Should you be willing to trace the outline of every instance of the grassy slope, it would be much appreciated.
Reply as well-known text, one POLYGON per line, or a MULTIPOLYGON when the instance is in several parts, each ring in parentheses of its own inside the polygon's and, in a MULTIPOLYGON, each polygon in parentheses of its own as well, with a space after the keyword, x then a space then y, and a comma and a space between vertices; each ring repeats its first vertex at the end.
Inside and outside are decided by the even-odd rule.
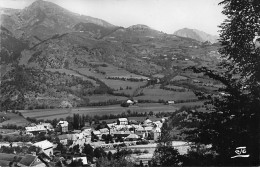
POLYGON ((23 116, 19 116, 18 114, 11 113, 7 113, 5 114, 4 112, 0 112, 0 117, 4 117, 10 119, 5 121, 1 123, 0 122, 0 127, 2 127, 4 125, 10 124, 14 124, 18 126, 24 126, 29 123, 23 116))

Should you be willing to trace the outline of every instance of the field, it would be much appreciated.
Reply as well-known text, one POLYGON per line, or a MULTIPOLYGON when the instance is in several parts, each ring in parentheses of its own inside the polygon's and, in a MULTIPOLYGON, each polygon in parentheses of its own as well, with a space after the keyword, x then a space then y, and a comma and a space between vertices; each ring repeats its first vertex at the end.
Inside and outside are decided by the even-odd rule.
POLYGON ((65 118, 68 116, 73 116, 74 112, 76 114, 84 114, 92 116, 98 115, 103 116, 101 115, 118 114, 122 114, 120 113, 125 112, 128 110, 140 112, 146 112, 153 111, 154 113, 161 112, 170 112, 174 111, 178 108, 177 107, 165 105, 154 104, 154 106, 138 106, 126 107, 122 107, 118 105, 109 106, 101 107, 78 108, 68 109, 61 109, 41 110, 25 111, 21 111, 24 116, 24 117, 28 117, 47 120, 48 119, 53 119, 57 118, 57 119, 61 118, 65 118))
POLYGON ((90 81, 94 86, 99 86, 95 83, 97 82, 93 80, 89 78, 88 78, 85 76, 79 74, 72 70, 69 70, 64 68, 62 69, 47 69, 47 71, 56 72, 56 71, 60 73, 64 73, 68 75, 71 75, 82 78, 84 80, 90 81))
POLYGON ((124 101, 128 99, 127 97, 117 96, 115 96, 107 94, 102 94, 104 95, 96 95, 88 96, 88 97, 90 101, 90 103, 105 102, 111 100, 124 101))
POLYGON ((169 100, 183 100, 194 99, 198 99, 192 91, 182 92, 177 92, 168 90, 160 89, 158 85, 154 85, 156 86, 150 86, 146 88, 143 89, 144 96, 140 96, 136 97, 136 99, 140 100, 154 100, 152 101, 164 100, 168 101, 169 100))
POLYGON ((0 112, 0 116, 1 118, 6 117, 4 118, 10 119, 5 121, 4 121, 0 123, 0 127, 4 126, 2 125, 13 124, 19 126, 24 126, 29 123, 24 117, 17 115, 19 114, 10 113, 0 112))
MULTIPOLYGON (((142 122, 146 120, 147 117, 128 117, 128 120, 134 120, 138 122, 142 122)), ((104 121, 107 123, 116 123, 117 119, 107 119, 105 120, 101 120, 101 122, 104 121)), ((148 116, 149 119, 154 122, 155 121, 159 121, 163 118, 157 118, 154 116, 148 116)))
POLYGON ((99 115, 99 116, 106 115, 114 114, 115 115, 120 114, 124 112, 127 112, 127 110, 139 112, 148 112, 153 111, 154 113, 163 112, 173 112, 178 109, 182 106, 191 106, 200 105, 203 103, 201 102, 192 102, 190 103, 183 103, 172 105, 165 105, 156 103, 144 104, 138 104, 135 106, 126 107, 122 107, 119 105, 104 106, 96 107, 73 108, 69 109, 49 109, 27 110, 23 110, 19 111, 23 114, 24 117, 29 117, 38 119, 51 120, 57 118, 57 119, 61 118, 65 118, 68 116, 73 116, 74 112, 76 114, 83 114, 92 116, 99 115))
POLYGON ((105 64, 109 66, 105 67, 100 67, 99 65, 98 69, 99 71, 104 72, 105 72, 106 77, 120 77, 124 78, 122 77, 129 78, 137 78, 142 79, 140 78, 147 79, 148 77, 143 76, 132 73, 129 72, 124 69, 116 67, 112 65, 107 64, 105 64))

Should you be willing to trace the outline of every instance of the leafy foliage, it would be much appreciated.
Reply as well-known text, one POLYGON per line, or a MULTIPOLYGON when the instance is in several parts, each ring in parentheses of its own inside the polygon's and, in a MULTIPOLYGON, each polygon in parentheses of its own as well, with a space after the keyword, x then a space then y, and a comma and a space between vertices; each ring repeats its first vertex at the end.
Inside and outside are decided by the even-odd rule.
POLYGON ((212 95, 210 102, 205 103, 208 107, 208 111, 204 112, 196 112, 192 115, 197 118, 200 126, 188 134, 193 137, 194 142, 206 144, 212 144, 212 150, 216 152, 218 161, 215 166, 254 166, 259 165, 259 120, 260 86, 260 51, 255 46, 253 42, 254 37, 259 33, 259 3, 254 3, 254 1, 234 0, 223 0, 220 4, 224 5, 224 9, 223 13, 229 18, 221 25, 221 43, 222 47, 220 51, 223 61, 221 65, 225 71, 221 72, 213 71, 207 68, 194 68, 194 71, 201 72, 210 77, 223 83, 226 87, 218 90, 224 94, 214 97, 212 95), (234 156, 235 148, 241 146, 246 146, 250 157, 242 164, 238 161, 234 161, 229 157, 234 156))

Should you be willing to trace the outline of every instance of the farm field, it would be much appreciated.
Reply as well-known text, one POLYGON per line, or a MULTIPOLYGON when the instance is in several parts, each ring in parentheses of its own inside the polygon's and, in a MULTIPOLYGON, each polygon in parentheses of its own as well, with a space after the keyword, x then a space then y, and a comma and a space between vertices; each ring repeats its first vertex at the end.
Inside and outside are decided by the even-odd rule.
MULTIPOLYGON (((138 122, 142 122, 146 120, 147 117, 145 116, 141 117, 128 117, 128 120, 134 120, 138 122)), ((155 121, 159 121, 163 118, 158 118, 154 116, 148 116, 149 119, 154 122, 155 121)), ((107 123, 116 123, 117 119, 107 119, 105 120, 101 120, 101 122, 104 121, 107 123)))
POLYGON ((27 117, 39 119, 50 120, 62 118, 66 118, 68 116, 73 116, 73 114, 84 114, 92 116, 99 115, 99 116, 106 115, 114 114, 115 115, 120 114, 129 110, 133 112, 148 112, 153 111, 154 113, 163 112, 173 112, 183 106, 191 106, 202 105, 202 101, 199 102, 181 103, 173 105, 167 105, 156 103, 143 104, 139 104, 135 106, 127 107, 122 107, 119 105, 104 106, 96 107, 84 107, 80 108, 62 109, 49 109, 27 110, 22 110, 20 111, 26 119, 26 117, 27 117))
POLYGON ((47 119, 51 120, 57 118, 57 119, 61 118, 65 118, 68 116, 73 116, 73 114, 84 114, 92 116, 99 115, 99 116, 113 114, 120 114, 123 112, 127 112, 127 110, 129 110, 139 112, 146 112, 153 111, 154 113, 163 112, 172 112, 179 108, 178 107, 160 104, 153 104, 153 106, 151 105, 145 106, 145 105, 126 107, 122 107, 119 105, 108 106, 100 107, 86 107, 82 108, 62 109, 55 109, 35 110, 27 110, 21 111, 24 117, 28 117, 47 120, 47 119))
POLYGON ((64 68, 62 69, 47 69, 47 71, 55 72, 58 71, 60 73, 64 73, 68 75, 71 75, 82 78, 84 80, 90 81, 94 86, 98 86, 99 85, 95 82, 97 81, 91 80, 93 79, 88 78, 85 76, 79 74, 72 70, 69 70, 64 68))
POLYGON ((142 91, 144 95, 145 96, 141 96, 135 97, 139 100, 151 100, 155 101, 162 100, 184 100, 193 99, 197 99, 196 95, 191 91, 181 92, 177 92, 168 90, 160 89, 158 84, 154 86, 150 86, 146 88, 145 87, 142 91))
POLYGON ((106 64, 109 66, 105 67, 100 67, 99 65, 98 70, 106 73, 106 77, 114 77, 129 78, 137 78, 142 79, 140 78, 147 79, 148 77, 143 76, 132 73, 129 72, 124 69, 116 67, 110 64, 106 64))
POLYGON ((107 94, 104 94, 100 95, 94 95, 88 96, 88 98, 90 101, 90 103, 105 102, 111 100, 124 101, 128 99, 127 97, 119 96, 115 96, 107 94))
MULTIPOLYGON (((83 75, 90 76, 97 78, 102 81, 108 86, 113 89, 118 90, 116 89, 120 89, 120 87, 124 88, 124 90, 127 86, 133 88, 131 89, 135 89, 145 84, 147 82, 133 82, 129 81, 117 80, 107 79, 106 76, 95 72, 89 71, 88 69, 84 68, 81 68, 77 69, 78 72, 83 75)), ((119 72, 118 75, 119 76, 120 76, 119 72)), ((124 72, 123 73, 124 75, 124 72)))
POLYGON ((10 119, 5 121, 4 121, 0 123, 0 127, 2 127, 4 125, 13 124, 19 126, 24 126, 29 123, 24 117, 17 115, 19 114, 10 113, 0 112, 0 116, 1 118, 5 117, 6 119, 10 119))

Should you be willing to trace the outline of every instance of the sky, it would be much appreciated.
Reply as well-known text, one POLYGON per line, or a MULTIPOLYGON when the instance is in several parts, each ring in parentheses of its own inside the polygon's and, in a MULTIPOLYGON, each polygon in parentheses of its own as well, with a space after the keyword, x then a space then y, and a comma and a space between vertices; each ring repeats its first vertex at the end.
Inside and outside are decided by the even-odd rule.
MULTIPOLYGON (((217 4, 222 0, 46 0, 56 4, 73 12, 97 18, 102 19, 114 25, 126 27, 137 24, 143 24, 160 31, 170 34, 179 29, 186 28, 197 29, 213 35, 218 35, 219 25, 224 21, 225 17, 221 12, 224 8, 217 4)), ((36 0, 0 0, 0 7, 22 9, 30 5, 30 4, 36 0)))

